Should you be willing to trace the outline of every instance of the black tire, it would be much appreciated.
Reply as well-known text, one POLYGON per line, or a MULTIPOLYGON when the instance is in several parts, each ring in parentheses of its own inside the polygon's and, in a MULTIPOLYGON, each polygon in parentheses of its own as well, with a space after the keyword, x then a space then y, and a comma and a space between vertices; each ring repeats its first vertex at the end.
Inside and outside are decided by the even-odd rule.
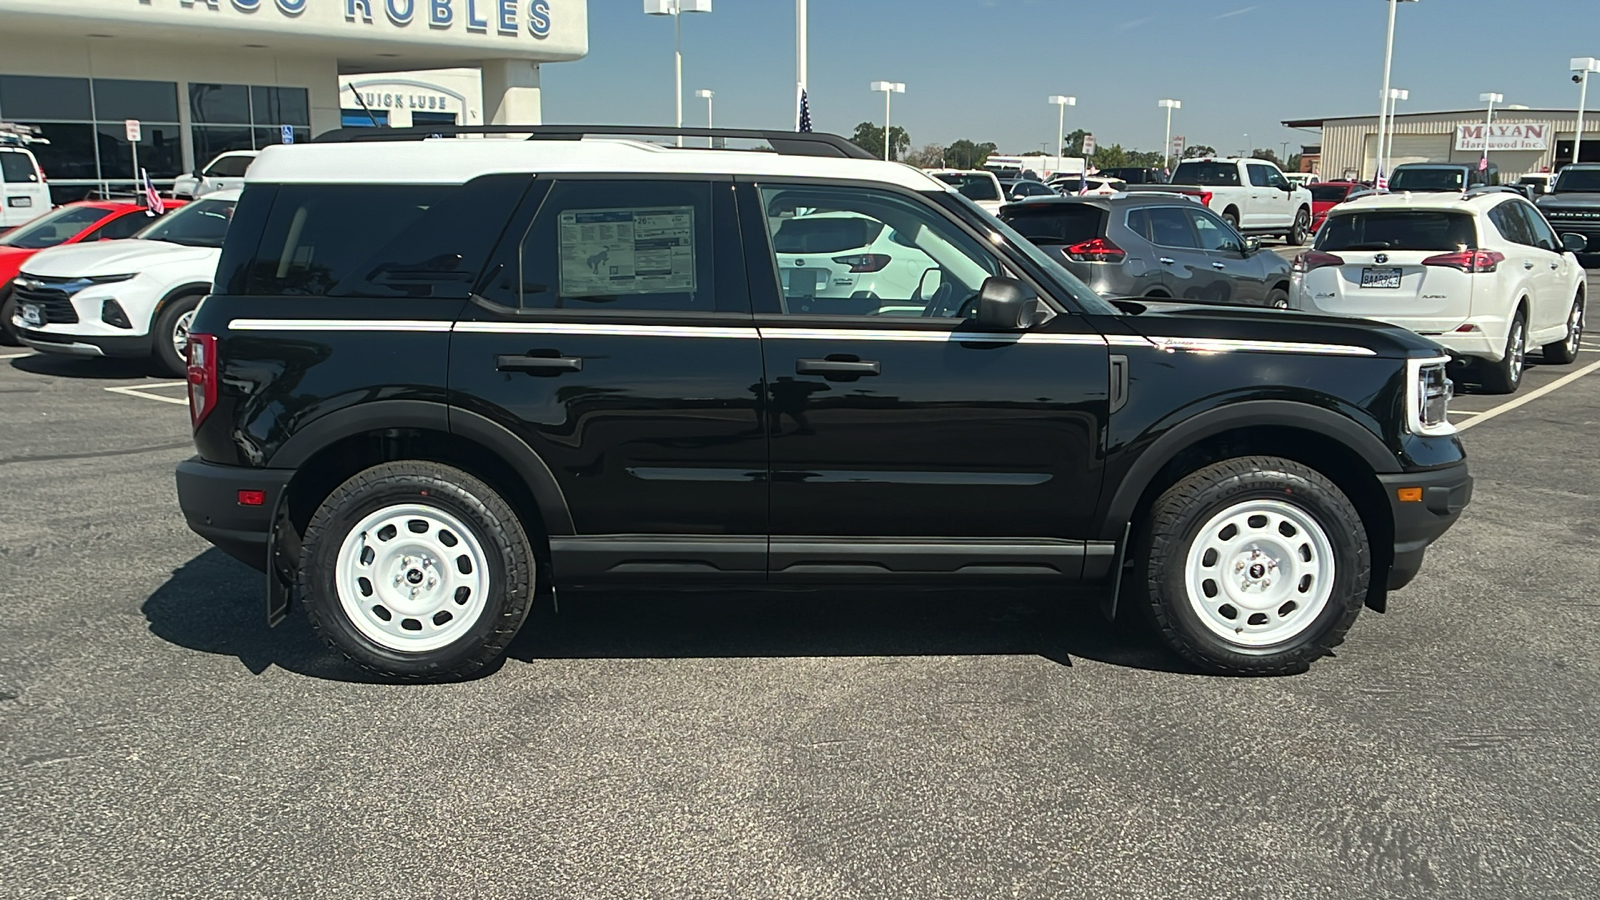
POLYGON ((1292 228, 1286 239, 1290 245, 1299 246, 1305 243, 1309 233, 1310 213, 1306 208, 1302 207, 1296 213, 1292 228))
POLYGON ((1239 215, 1236 209, 1229 207, 1223 212, 1222 217, 1225 222, 1237 232, 1239 229, 1239 215))
POLYGON ((12 323, 16 310, 16 303, 13 291, 9 287, 0 289, 0 344, 11 346, 20 345, 20 341, 12 323))
MULTIPOLYGON (((1335 485, 1317 471, 1288 459, 1261 456, 1229 459, 1195 471, 1167 490, 1155 501, 1144 529, 1137 565, 1147 588, 1146 610, 1164 640, 1183 657, 1210 672, 1245 675, 1274 675, 1300 672, 1341 642, 1363 606, 1371 577, 1371 555, 1366 529, 1354 505, 1335 485), (1190 552, 1214 517, 1241 504, 1262 501, 1310 519, 1326 539, 1334 572, 1332 588, 1320 610, 1308 599, 1306 609, 1311 617, 1294 623, 1299 630, 1274 643, 1254 645, 1226 639, 1204 622, 1189 597, 1187 568, 1190 552)), ((1290 586, 1289 598, 1309 597, 1304 576, 1279 588, 1290 586)), ((1285 621, 1295 610, 1287 601, 1276 612, 1285 621)), ((1212 558, 1212 566, 1228 567, 1202 552, 1201 559, 1212 558)), ((1252 613, 1246 617, 1253 627, 1259 614, 1252 613)), ((1315 541, 1308 532, 1301 536, 1308 544, 1315 541)), ((1221 617, 1232 607, 1224 601, 1221 617)), ((1272 572, 1291 579, 1279 571, 1275 561, 1272 572)), ((1251 564, 1249 574, 1262 567, 1251 564)), ((1235 608, 1233 618, 1244 614, 1235 608)))
POLYGON ((1580 352, 1585 310, 1585 298, 1580 292, 1575 299, 1568 318, 1568 334, 1563 341, 1542 345, 1542 355, 1545 362, 1560 365, 1567 365, 1575 362, 1580 352))
POLYGON ((1270 308, 1279 309, 1290 309, 1288 292, 1280 288, 1274 288, 1267 293, 1265 305, 1270 308))
MULTIPOLYGON (((320 505, 306 529, 296 587, 313 629, 334 649, 363 668, 390 678, 408 681, 445 681, 471 677, 498 659, 524 624, 533 603, 535 583, 534 556, 522 523, 504 499, 483 481, 459 469, 426 461, 407 460, 381 464, 357 473, 334 490, 320 505), (385 646, 363 632, 344 607, 339 594, 340 552, 348 535, 368 517, 396 506, 427 509, 457 520, 468 533, 457 539, 464 547, 474 542, 482 551, 483 569, 488 581, 480 610, 455 623, 460 635, 441 647, 412 651, 385 646)), ((358 607, 368 601, 351 595, 358 607)), ((457 592, 454 602, 466 602, 457 592)))
POLYGON ((172 299, 164 306, 152 327, 152 354, 157 367, 161 373, 174 376, 184 376, 187 369, 186 351, 181 353, 175 343, 177 329, 182 326, 185 337, 183 343, 186 349, 188 325, 193 313, 203 298, 199 294, 172 299))
POLYGON ((1478 365, 1479 380, 1486 392, 1496 394, 1513 394, 1519 387, 1525 370, 1526 354, 1526 312, 1519 307, 1508 331, 1507 343, 1501 359, 1496 362, 1481 360, 1478 365))

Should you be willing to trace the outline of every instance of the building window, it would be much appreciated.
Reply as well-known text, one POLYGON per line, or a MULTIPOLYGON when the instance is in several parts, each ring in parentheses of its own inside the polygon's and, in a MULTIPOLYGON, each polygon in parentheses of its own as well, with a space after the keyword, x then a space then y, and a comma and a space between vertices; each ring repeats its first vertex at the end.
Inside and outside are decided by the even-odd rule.
POLYGON ((174 178, 183 171, 177 85, 172 82, 0 75, 0 120, 37 125, 49 143, 31 146, 50 182, 53 202, 60 203, 82 198, 102 189, 125 192, 133 189, 135 177, 131 146, 125 136, 124 119, 140 119, 139 163, 156 181, 174 178))
POLYGON ((373 110, 370 114, 365 110, 341 109, 342 127, 382 127, 389 124, 389 115, 387 110, 373 110))
POLYGON ((192 83, 189 88, 196 165, 203 165, 221 153, 234 150, 256 150, 283 142, 282 127, 289 126, 296 143, 310 140, 309 98, 307 89, 301 88, 192 83))

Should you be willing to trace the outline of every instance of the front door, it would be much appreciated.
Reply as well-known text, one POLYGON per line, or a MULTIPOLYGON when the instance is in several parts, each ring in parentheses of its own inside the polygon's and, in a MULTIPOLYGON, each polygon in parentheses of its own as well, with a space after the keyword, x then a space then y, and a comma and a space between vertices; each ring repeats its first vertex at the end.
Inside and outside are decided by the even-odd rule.
POLYGON ((983 334, 969 321, 980 286, 990 276, 1014 274, 1013 265, 924 195, 877 187, 837 187, 767 182, 748 190, 742 212, 766 370, 766 427, 771 449, 771 579, 775 582, 939 579, 1001 574, 1077 578, 1101 477, 1100 435, 1107 416, 1109 352, 1105 340, 1079 316, 1061 312, 1026 334, 983 334), (817 296, 833 289, 793 274, 810 268, 818 234, 847 232, 856 240, 870 232, 870 247, 841 251, 839 265, 853 260, 857 271, 845 297, 817 296))
POLYGON ((1199 207, 1184 210, 1192 221, 1201 247, 1205 252, 1215 278, 1211 285, 1213 302, 1248 305, 1264 305, 1267 288, 1265 281, 1265 268, 1257 254, 1246 252, 1243 238, 1221 218, 1199 207))
POLYGON ((737 582, 765 580, 767 519, 767 456, 762 414, 762 362, 758 336, 750 315, 730 179, 668 180, 571 177, 537 185, 508 229, 479 294, 456 325, 449 364, 453 416, 478 416, 514 433, 542 459, 558 484, 571 516, 571 533, 550 535, 556 575, 565 583, 695 578, 737 582))

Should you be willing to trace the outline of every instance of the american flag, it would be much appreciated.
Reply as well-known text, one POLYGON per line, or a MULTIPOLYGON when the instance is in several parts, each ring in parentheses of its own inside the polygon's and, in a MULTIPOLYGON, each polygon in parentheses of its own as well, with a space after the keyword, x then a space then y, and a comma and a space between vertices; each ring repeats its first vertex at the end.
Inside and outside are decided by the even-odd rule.
POLYGON ((1374 182, 1376 190, 1381 191, 1388 191, 1388 180, 1385 173, 1381 167, 1377 171, 1376 177, 1374 182))
POLYGON ((797 131, 803 133, 811 133, 813 129, 807 94, 806 90, 802 87, 800 97, 799 117, 797 131))
POLYGON ((162 215, 164 211, 164 204, 146 169, 141 168, 140 173, 143 185, 143 192, 146 205, 146 215, 152 217, 162 215))

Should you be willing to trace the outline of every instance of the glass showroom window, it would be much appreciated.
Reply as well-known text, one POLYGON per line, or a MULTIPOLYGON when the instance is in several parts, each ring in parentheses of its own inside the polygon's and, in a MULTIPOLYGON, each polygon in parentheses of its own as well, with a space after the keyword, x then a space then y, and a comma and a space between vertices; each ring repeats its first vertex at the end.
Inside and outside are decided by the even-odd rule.
POLYGON ((140 163, 159 182, 180 175, 182 163, 177 84, 169 82, 11 75, 0 75, 0 120, 37 125, 49 143, 30 145, 50 181, 53 201, 61 203, 104 191, 125 192, 134 189, 132 149, 125 138, 124 119, 141 120, 140 163))
POLYGON ((260 149, 282 142, 282 126, 291 126, 296 143, 310 140, 309 101, 308 90, 300 88, 191 83, 189 90, 196 167, 201 167, 220 154, 227 151, 260 149))

